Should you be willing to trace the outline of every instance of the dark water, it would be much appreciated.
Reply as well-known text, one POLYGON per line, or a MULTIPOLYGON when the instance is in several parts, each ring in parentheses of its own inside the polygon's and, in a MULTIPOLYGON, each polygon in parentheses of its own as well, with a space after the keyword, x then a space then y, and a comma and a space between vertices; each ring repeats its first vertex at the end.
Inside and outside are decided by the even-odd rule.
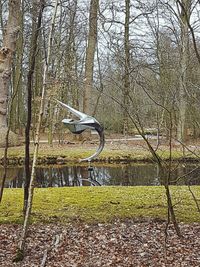
MULTIPOLYGON (((164 183, 160 181, 158 169, 156 165, 146 163, 144 164, 118 165, 102 166, 94 166, 90 172, 87 166, 58 166, 56 165, 52 166, 38 167, 36 171, 36 180, 35 187, 52 187, 75 186, 100 185, 115 185, 128 186, 151 185, 159 185, 164 183)), ((180 165, 174 166, 171 172, 170 184, 182 184, 200 185, 200 165, 180 165)), ((8 171, 7 179, 4 187, 15 188, 20 188, 24 186, 24 167, 10 167, 8 171)), ((0 168, 0 182, 3 175, 3 168, 0 168)), ((166 169, 166 175, 168 175, 167 168, 166 169)))

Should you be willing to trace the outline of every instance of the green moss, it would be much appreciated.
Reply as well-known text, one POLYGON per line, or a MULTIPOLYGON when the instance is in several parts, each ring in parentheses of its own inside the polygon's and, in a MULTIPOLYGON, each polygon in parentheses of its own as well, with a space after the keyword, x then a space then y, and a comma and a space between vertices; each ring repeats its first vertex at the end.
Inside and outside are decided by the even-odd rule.
MULTIPOLYGON (((144 217, 166 219, 167 213, 165 192, 163 187, 159 186, 150 187, 144 186, 138 187, 81 187, 59 188, 39 188, 35 189, 32 213, 32 222, 55 222, 57 221, 64 222, 76 220, 80 220, 88 222, 104 222, 111 221, 116 218, 122 218, 120 219, 144 217)), ((186 187, 182 186, 171 186, 173 201, 178 220, 185 222, 200 222, 200 215, 197 211, 195 204, 190 193, 186 187)), ((22 211, 23 199, 23 189, 5 189, 3 200, 0 207, 0 223, 21 223, 23 219, 22 211)), ((193 186, 192 189, 199 200, 200 198, 200 186, 193 186)))

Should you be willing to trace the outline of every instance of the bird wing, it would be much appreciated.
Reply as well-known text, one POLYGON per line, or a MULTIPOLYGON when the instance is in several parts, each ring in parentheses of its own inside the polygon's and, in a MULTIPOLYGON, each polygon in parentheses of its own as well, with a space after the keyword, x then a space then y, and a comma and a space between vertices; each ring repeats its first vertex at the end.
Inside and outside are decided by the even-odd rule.
POLYGON ((60 101, 56 99, 57 102, 66 108, 75 115, 81 119, 86 119, 84 118, 88 117, 88 115, 79 111, 75 109, 60 101))

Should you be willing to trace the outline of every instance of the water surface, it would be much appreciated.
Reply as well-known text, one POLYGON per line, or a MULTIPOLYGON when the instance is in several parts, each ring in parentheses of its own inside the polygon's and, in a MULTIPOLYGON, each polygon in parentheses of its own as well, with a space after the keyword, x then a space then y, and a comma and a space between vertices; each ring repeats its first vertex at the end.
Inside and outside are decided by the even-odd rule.
MULTIPOLYGON (((36 178, 35 187, 52 187, 75 186, 100 185, 128 186, 157 185, 163 184, 159 177, 159 172, 157 166, 153 164, 145 163, 143 164, 132 164, 101 166, 95 166, 89 171, 87 166, 71 166, 57 165, 38 167, 36 170, 36 178)), ((180 165, 174 165, 171 174, 171 184, 183 184, 200 185, 200 166, 192 164, 183 165, 179 164, 180 165)), ((19 188, 24 187, 25 174, 23 167, 10 167, 8 170, 8 177, 5 184, 5 187, 12 188, 19 188)), ((0 168, 0 177, 3 177, 3 168, 0 168)), ((167 170, 166 172, 166 178, 168 175, 167 170)))

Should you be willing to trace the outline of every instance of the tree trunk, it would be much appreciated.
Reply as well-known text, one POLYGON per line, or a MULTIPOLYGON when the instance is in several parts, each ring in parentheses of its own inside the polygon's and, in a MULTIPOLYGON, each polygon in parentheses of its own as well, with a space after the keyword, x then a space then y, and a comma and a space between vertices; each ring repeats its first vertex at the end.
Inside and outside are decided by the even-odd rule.
MULTIPOLYGON (((47 81, 47 77, 48 71, 49 61, 50 57, 52 36, 54 28, 54 24, 56 16, 58 4, 58 0, 56 0, 54 10, 54 14, 53 14, 51 26, 49 35, 47 51, 47 58, 44 64, 43 78, 42 95, 40 105, 39 115, 36 132, 35 137, 35 143, 32 168, 31 174, 31 178, 29 188, 27 207, 24 221, 22 233, 15 261, 18 261, 23 259, 24 254, 25 244, 27 233, 29 223, 32 207, 32 203, 34 191, 34 186, 35 172, 38 154, 39 147, 40 131, 43 114, 44 109, 45 97, 47 81)), ((40 12, 42 18, 42 14, 44 7, 44 1, 41 2, 41 7, 40 12)))
POLYGON ((186 138, 186 128, 187 96, 187 70, 188 64, 189 42, 189 36, 188 21, 190 17, 190 14, 191 0, 182 0, 181 3, 180 7, 181 11, 180 10, 181 30, 181 40, 180 61, 179 92, 179 117, 177 129, 177 139, 182 142, 184 142, 186 138))
POLYGON ((0 137, 1 141, 0 142, 0 146, 5 146, 5 138, 8 126, 7 117, 8 119, 8 99, 10 80, 13 54, 16 48, 17 34, 18 36, 19 26, 19 19, 18 19, 20 11, 21 1, 19 0, 10 0, 9 3, 9 14, 7 24, 5 28, 5 30, 3 40, 3 46, 0 50, 0 137))
POLYGON ((22 68, 23 54, 23 48, 24 42, 23 38, 24 18, 24 0, 22 0, 21 3, 21 10, 18 18, 19 22, 18 23, 20 26, 20 33, 17 40, 16 45, 16 49, 14 65, 13 70, 13 94, 16 95, 15 99, 13 100, 12 107, 12 112, 11 109, 8 111, 12 114, 10 114, 10 120, 11 130, 15 132, 16 132, 16 130, 20 128, 20 117, 23 112, 23 104, 22 83, 22 72, 23 66, 22 68))
POLYGON ((130 0, 125 0, 125 9, 126 7, 125 16, 125 29, 124 40, 125 58, 125 68, 124 83, 123 102, 124 107, 123 118, 123 133, 126 137, 128 130, 128 117, 127 112, 129 105, 129 100, 130 82, 130 52, 129 33, 130 14, 130 0))
POLYGON ((84 112, 91 115, 92 113, 91 109, 92 109, 91 105, 92 101, 91 102, 92 94, 92 85, 93 79, 94 59, 95 51, 97 40, 97 17, 99 5, 99 0, 91 0, 90 5, 89 26, 88 42, 86 52, 85 73, 84 89, 83 104, 83 112, 84 112))
MULTIPOLYGON (((31 176, 30 169, 30 154, 29 150, 30 140, 31 117, 32 113, 32 92, 33 76, 35 68, 35 62, 37 50, 38 42, 37 42, 41 25, 43 10, 43 5, 41 2, 41 6, 39 10, 37 24, 36 26, 34 21, 32 27, 32 37, 31 46, 32 48, 30 52, 29 67, 28 73, 27 76, 27 119, 25 131, 25 175, 24 198, 24 206, 23 210, 25 214, 27 204, 29 191, 30 177, 31 176)), ((36 3, 34 3, 35 5, 36 7, 36 3)))
POLYGON ((0 1, 0 23, 2 34, 3 36, 4 34, 4 27, 3 14, 3 5, 1 0, 0 1))

